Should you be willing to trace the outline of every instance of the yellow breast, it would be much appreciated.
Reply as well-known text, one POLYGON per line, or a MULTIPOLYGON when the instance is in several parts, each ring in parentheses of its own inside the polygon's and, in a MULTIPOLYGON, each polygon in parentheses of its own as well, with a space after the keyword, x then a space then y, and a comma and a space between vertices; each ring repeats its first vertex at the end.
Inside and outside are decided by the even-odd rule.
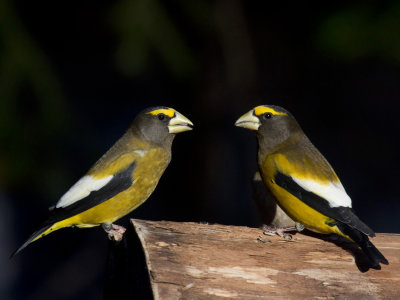
POLYGON ((92 208, 79 214, 55 224, 57 228, 72 226, 83 227, 90 227, 99 225, 102 223, 111 223, 128 214, 147 200, 156 187, 159 180, 169 163, 170 159, 170 155, 162 148, 152 148, 146 152, 146 154, 139 158, 135 168, 132 174, 133 182, 132 186, 126 190, 118 194, 112 198, 92 208))

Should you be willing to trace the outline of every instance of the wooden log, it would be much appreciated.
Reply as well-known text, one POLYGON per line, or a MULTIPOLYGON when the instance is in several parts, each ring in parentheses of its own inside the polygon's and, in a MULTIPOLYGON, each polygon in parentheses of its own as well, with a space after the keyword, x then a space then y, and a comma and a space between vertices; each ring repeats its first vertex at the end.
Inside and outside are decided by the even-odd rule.
POLYGON ((381 270, 367 269, 365 257, 353 243, 342 241, 332 242, 315 235, 295 234, 292 241, 276 236, 266 236, 260 229, 234 226, 211 225, 194 223, 160 222, 137 220, 131 220, 142 244, 149 273, 154 299, 158 300, 167 299, 400 299, 400 234, 378 234, 373 242, 389 260, 390 266, 383 265, 381 270))

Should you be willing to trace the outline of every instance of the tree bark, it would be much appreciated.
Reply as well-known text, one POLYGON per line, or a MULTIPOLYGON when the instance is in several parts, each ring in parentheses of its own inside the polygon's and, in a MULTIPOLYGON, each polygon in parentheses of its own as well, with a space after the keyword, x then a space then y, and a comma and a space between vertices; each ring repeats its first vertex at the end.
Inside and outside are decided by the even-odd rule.
POLYGON ((137 220, 131 220, 143 248, 153 294, 155 300, 170 299, 400 299, 400 234, 378 234, 373 243, 386 256, 390 264, 382 266, 381 270, 369 269, 365 257, 355 244, 341 240, 331 241, 320 235, 296 233, 291 241, 280 237, 264 235, 261 229, 234 226, 212 225, 194 223, 160 222, 137 220))

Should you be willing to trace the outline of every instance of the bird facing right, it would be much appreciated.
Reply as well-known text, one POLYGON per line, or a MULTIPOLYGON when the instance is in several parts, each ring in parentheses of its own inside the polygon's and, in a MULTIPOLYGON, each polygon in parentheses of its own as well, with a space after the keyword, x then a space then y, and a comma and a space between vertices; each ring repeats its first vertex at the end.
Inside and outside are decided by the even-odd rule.
POLYGON ((112 223, 128 214, 147 200, 154 190, 171 159, 172 143, 176 134, 182 132, 191 130, 193 126, 192 122, 174 109, 162 106, 147 108, 137 115, 129 128, 123 136, 90 168, 88 172, 67 191, 51 209, 48 217, 23 245, 12 254, 12 257, 31 243, 61 228, 70 227, 88 228, 101 225, 107 233, 111 239, 121 240, 126 228, 112 223))
POLYGON ((279 205, 294 221, 302 224, 308 229, 317 233, 328 234, 334 233, 355 242, 365 253, 373 267, 380 268, 379 263, 388 264, 387 260, 382 254, 370 241, 368 236, 374 237, 375 233, 354 214, 351 200, 330 164, 308 139, 295 119, 288 111, 281 107, 270 105, 260 105, 251 110, 236 121, 234 125, 255 131, 258 142, 258 164, 263 181, 279 205))

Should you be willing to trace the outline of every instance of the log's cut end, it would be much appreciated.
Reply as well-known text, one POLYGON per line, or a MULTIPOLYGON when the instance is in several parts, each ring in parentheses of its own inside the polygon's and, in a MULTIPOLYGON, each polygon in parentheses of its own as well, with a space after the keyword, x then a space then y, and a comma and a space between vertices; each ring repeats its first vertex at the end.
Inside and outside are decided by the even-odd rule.
POLYGON ((160 222, 137 220, 131 220, 142 244, 149 273, 154 299, 158 300, 169 299, 400 299, 400 234, 378 234, 372 243, 389 259, 390 266, 383 265, 381 270, 366 269, 363 255, 354 244, 346 242, 332 242, 317 237, 296 233, 292 241, 276 236, 265 236, 260 229, 234 226, 211 225, 194 223, 160 222))

